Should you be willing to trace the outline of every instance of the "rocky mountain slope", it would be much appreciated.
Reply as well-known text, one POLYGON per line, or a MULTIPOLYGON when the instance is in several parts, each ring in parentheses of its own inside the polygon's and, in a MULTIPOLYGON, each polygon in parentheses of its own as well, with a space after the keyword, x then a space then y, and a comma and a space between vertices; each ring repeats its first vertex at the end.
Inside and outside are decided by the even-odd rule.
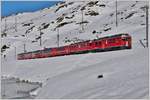
POLYGON ((108 98, 148 98, 148 49, 143 47, 140 43, 140 39, 145 46, 145 39, 146 35, 145 30, 146 26, 145 11, 145 6, 149 3, 146 1, 118 1, 117 12, 117 16, 118 26, 116 26, 116 0, 110 0, 104 1, 98 0, 100 1, 69 1, 61 2, 49 8, 34 12, 23 13, 6 17, 2 19, 2 48, 3 50, 2 55, 6 55, 6 58, 2 57, 2 75, 7 75, 14 76, 34 81, 39 81, 44 84, 42 88, 37 92, 37 98, 108 98), (60 37, 59 45, 61 46, 81 41, 90 40, 114 34, 127 33, 132 36, 132 50, 125 50, 91 54, 75 55, 52 58, 49 58, 20 61, 16 60, 15 52, 16 54, 24 52, 24 43, 26 47, 26 51, 30 51, 37 50, 50 47, 57 47, 57 38, 58 32, 60 37), (97 79, 97 76, 102 74, 105 76, 101 79, 97 79), (40 38, 42 38, 42 46, 40 46, 40 38), (40 31, 42 32, 40 37, 40 31))

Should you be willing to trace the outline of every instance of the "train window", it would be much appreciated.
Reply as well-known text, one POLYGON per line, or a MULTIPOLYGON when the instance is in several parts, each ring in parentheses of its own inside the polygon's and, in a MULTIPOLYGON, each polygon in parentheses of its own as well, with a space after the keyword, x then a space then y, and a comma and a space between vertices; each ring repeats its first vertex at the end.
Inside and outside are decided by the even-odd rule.
POLYGON ((97 43, 94 45, 99 46, 101 45, 101 42, 95 42, 97 43))
POLYGON ((101 44, 99 42, 95 42, 95 45, 98 46, 101 44))
POLYGON ((100 47, 101 43, 101 42, 98 42, 100 47))
POLYGON ((84 45, 86 44, 81 44, 82 47, 86 46, 84 45))
POLYGON ((109 38, 108 43, 115 43, 115 39, 110 39, 109 38))
POLYGON ((92 46, 92 43, 89 43, 89 46, 92 46))
POLYGON ((98 44, 96 41, 95 43, 96 47, 98 44))

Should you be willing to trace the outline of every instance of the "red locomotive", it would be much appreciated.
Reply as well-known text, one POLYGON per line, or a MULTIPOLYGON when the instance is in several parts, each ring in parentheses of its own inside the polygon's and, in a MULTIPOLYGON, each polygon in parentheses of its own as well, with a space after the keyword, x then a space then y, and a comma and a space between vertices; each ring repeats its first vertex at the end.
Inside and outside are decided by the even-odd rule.
POLYGON ((68 45, 60 47, 49 48, 43 49, 45 50, 40 50, 24 53, 18 54, 18 60, 33 59, 39 58, 43 58, 59 56, 75 54, 79 54, 91 52, 98 52, 109 51, 125 49, 131 49, 131 36, 128 34, 119 34, 111 36, 110 36, 97 39, 93 40, 83 41, 85 42, 80 42, 73 44, 68 45))

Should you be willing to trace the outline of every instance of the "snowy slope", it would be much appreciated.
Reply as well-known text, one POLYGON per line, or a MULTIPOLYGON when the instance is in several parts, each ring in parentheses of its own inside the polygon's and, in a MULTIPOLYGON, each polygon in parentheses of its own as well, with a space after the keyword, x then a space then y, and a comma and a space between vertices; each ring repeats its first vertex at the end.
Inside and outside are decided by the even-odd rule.
MULTIPOLYGON (((49 79, 47 83, 48 85, 44 86, 42 90, 39 94, 41 94, 36 98, 80 98, 78 99, 87 98, 93 98, 110 99, 117 98, 115 99, 122 98, 128 98, 132 99, 141 98, 147 98, 148 96, 148 77, 142 77, 144 76, 148 76, 148 61, 142 60, 143 59, 148 59, 148 57, 145 52, 144 54, 140 52, 144 52, 142 50, 142 49, 137 52, 133 51, 128 51, 118 52, 117 56, 115 51, 102 54, 90 55, 92 54, 84 55, 85 56, 89 56, 91 57, 86 57, 87 59, 82 60, 82 62, 75 60, 80 64, 75 66, 77 67, 75 68, 74 68, 70 71, 60 74, 50 78, 49 79), (104 78, 102 79, 97 79, 97 76, 103 74, 104 78), (113 56, 109 59, 104 59, 106 55, 113 56), (131 52, 128 55, 127 52, 131 52), (140 57, 141 58, 137 59, 136 58, 140 57), (84 64, 87 63, 88 61, 88 64, 84 64), (121 54, 124 53, 126 54, 121 54), (123 60, 126 59, 128 60, 123 60)), ((147 51, 148 50, 144 50, 146 53, 147 51)))
POLYGON ((118 27, 116 27, 115 22, 115 0, 109 1, 92 1, 82 1, 66 2, 60 3, 52 7, 41 10, 36 12, 24 13, 11 16, 2 19, 2 32, 5 28, 5 19, 7 23, 7 36, 2 38, 2 46, 6 45, 10 47, 1 54, 6 55, 6 59, 2 58, 2 75, 8 75, 30 80, 43 82, 44 86, 39 90, 36 98, 148 98, 148 49, 143 47, 138 40, 145 40, 145 12, 143 8, 149 2, 141 1, 118 1, 118 27), (15 51, 15 47, 17 53, 23 52, 23 44, 26 43, 26 50, 29 51, 42 49, 45 47, 57 47, 57 27, 59 27, 60 41, 60 46, 65 45, 82 40, 87 40, 110 35, 114 34, 125 33, 129 33, 132 37, 132 49, 128 50, 114 51, 110 52, 96 53, 92 54, 92 53, 80 55, 74 55, 59 57, 39 59, 29 60, 24 60, 20 61, 16 60, 15 51), (83 17, 85 22, 84 27, 84 31, 82 31, 81 25, 78 23, 81 23, 82 15, 81 8, 84 8, 83 12, 84 16, 83 17), (39 45, 40 28, 43 33, 42 38, 42 46, 39 45), (97 79, 97 75, 104 74, 104 78, 101 79, 97 79), (15 18, 17 18, 17 31, 15 31, 15 18), (97 15, 89 15, 94 11, 97 15), (95 29, 98 33, 92 33, 95 29), (62 25, 67 22, 69 24, 62 25))

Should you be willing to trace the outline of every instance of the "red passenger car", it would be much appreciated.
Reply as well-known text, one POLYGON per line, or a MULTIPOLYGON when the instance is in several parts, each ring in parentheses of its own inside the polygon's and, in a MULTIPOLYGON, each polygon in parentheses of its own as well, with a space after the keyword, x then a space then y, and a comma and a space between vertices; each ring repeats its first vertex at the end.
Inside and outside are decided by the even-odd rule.
POLYGON ((93 40, 86 41, 82 42, 77 42, 79 43, 72 44, 65 46, 52 48, 48 48, 43 50, 41 50, 30 52, 18 54, 18 60, 32 59, 41 58, 51 57, 67 55, 75 54, 79 54, 91 52, 98 52, 109 51, 116 50, 127 49, 131 49, 131 36, 128 34, 118 34, 116 35, 110 36, 97 39, 93 40))

